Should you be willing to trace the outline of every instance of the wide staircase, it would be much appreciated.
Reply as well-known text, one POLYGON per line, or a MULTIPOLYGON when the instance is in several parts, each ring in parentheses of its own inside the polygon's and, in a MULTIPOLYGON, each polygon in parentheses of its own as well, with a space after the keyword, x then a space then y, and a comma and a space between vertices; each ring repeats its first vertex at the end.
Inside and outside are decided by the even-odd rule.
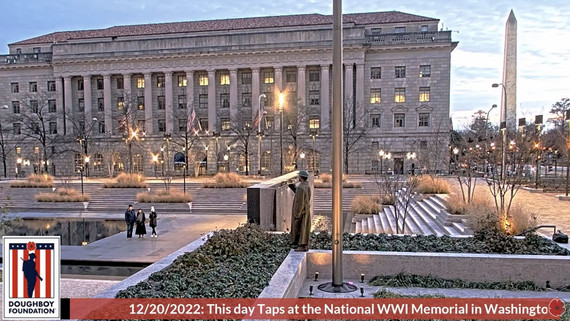
MULTIPOLYGON (((461 215, 452 215, 448 213, 444 204, 445 201, 438 195, 430 196, 420 200, 419 195, 411 195, 407 210, 407 214, 404 224, 401 219, 397 220, 394 206, 385 206, 379 214, 365 216, 359 215, 353 219, 353 228, 352 232, 361 233, 408 234, 422 235, 453 236, 457 237, 462 236, 472 235, 472 231, 465 225, 465 217, 461 215)), ((397 194, 400 213, 404 213, 404 209, 402 205, 406 203, 408 196, 403 191, 397 194)))

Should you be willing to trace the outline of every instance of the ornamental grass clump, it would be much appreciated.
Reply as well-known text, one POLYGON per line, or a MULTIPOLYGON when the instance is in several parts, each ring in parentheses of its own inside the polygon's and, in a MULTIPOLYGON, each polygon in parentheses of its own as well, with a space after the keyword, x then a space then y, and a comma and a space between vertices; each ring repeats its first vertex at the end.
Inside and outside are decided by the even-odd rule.
POLYGON ((137 201, 141 203, 187 203, 192 202, 192 197, 189 193, 185 194, 181 192, 175 191, 164 191, 164 190, 157 193, 143 192, 137 194, 137 201))
POLYGON ((258 225, 245 225, 233 230, 221 230, 216 232, 202 246, 195 250, 179 256, 172 264, 160 271, 154 273, 146 280, 119 292, 116 298, 257 298, 269 282, 290 251, 288 234, 276 234, 264 232, 258 225))
POLYGON ((49 188, 54 187, 54 183, 53 176, 46 174, 30 174, 25 181, 13 181, 10 183, 10 187, 17 188, 49 188))
POLYGON ((419 184, 416 189, 417 192, 421 194, 450 194, 450 186, 448 182, 440 178, 434 176, 428 175, 424 175, 420 177, 419 184))
POLYGON ((40 193, 35 196, 36 201, 41 202, 87 202, 90 200, 90 196, 86 194, 82 194, 74 189, 68 188, 60 189, 53 193, 40 193))
POLYGON ((203 183, 203 188, 244 188, 249 186, 249 184, 243 180, 241 176, 236 173, 217 173, 213 178, 213 179, 207 182, 203 183))
MULTIPOLYGON (((332 175, 330 174, 325 173, 319 175, 319 178, 314 181, 314 187, 317 188, 331 188, 332 186, 332 175)), ((345 175, 343 174, 342 178, 342 182, 343 188, 361 188, 362 184, 358 182, 348 182, 346 179, 345 175)))
POLYGON ((351 212, 354 214, 377 214, 381 211, 380 197, 376 196, 364 195, 357 195, 353 200, 351 204, 351 212))
POLYGON ((135 173, 120 173, 116 178, 108 180, 103 183, 103 188, 147 188, 146 179, 145 175, 135 173))

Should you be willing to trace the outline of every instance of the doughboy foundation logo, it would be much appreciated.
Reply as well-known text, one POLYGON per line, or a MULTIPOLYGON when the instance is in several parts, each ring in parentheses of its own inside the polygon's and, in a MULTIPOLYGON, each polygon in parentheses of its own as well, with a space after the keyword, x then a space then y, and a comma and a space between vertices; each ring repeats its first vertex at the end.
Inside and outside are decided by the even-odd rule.
POLYGON ((60 318, 60 238, 52 236, 41 237, 9 236, 3 236, 3 293, 4 297, 3 304, 3 318, 7 320, 47 319, 52 320, 60 318))

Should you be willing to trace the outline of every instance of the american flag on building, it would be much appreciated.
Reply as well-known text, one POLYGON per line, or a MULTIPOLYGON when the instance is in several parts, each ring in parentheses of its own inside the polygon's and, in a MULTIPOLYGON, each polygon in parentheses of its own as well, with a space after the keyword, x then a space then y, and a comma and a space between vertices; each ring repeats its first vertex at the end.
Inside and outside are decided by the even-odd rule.
POLYGON ((11 265, 12 269, 11 282, 5 282, 5 286, 10 286, 9 290, 10 298, 28 298, 28 282, 24 275, 24 262, 29 260, 32 253, 35 255, 35 268, 40 278, 36 278, 35 288, 33 292, 33 298, 54 298, 54 261, 55 263, 54 253, 55 243, 39 243, 29 242, 27 243, 9 243, 9 262, 4 262, 11 265))

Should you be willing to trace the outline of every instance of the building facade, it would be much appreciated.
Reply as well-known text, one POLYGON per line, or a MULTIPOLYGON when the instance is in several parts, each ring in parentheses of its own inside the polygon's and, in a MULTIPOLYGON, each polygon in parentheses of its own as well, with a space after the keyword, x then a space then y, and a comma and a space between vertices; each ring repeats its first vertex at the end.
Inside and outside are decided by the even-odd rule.
MULTIPOLYGON (((108 176, 123 171, 141 172, 149 176, 166 174, 182 175, 185 163, 190 175, 212 174, 218 171, 271 174, 303 168, 328 172, 331 166, 332 15, 299 15, 111 27, 106 29, 51 33, 9 45, 9 54, 0 57, 0 112, 3 151, 8 176, 46 170, 57 175, 68 175, 82 168, 91 176, 108 176), (280 93, 285 97, 280 106, 280 93)), ((398 12, 344 14, 344 70, 345 150, 349 173, 405 172, 413 168, 440 172, 448 161, 450 69, 450 54, 457 44, 451 40, 451 31, 438 31, 439 20, 398 12)))

